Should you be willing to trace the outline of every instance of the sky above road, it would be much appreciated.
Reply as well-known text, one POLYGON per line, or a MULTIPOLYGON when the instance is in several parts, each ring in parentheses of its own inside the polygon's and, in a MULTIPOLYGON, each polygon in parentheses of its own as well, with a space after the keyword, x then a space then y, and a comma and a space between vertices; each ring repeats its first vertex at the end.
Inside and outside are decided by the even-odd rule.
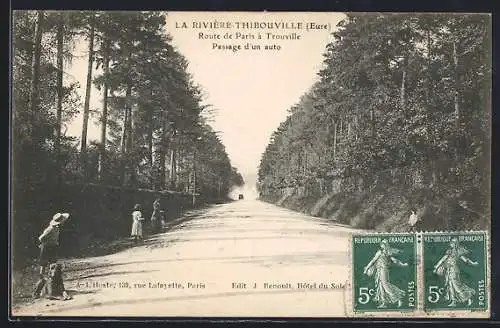
MULTIPOLYGON (((203 13, 185 12, 168 12, 166 30, 172 36, 174 45, 189 61, 189 70, 195 82, 201 86, 204 92, 204 102, 211 105, 214 112, 209 123, 219 134, 233 165, 248 179, 253 179, 256 175, 261 157, 272 133, 287 116, 289 108, 298 102, 301 95, 307 92, 317 78, 317 73, 322 67, 325 48, 337 23, 345 16, 340 13, 271 13, 267 12, 237 13, 207 12, 203 13), (318 25, 329 25, 330 29, 307 30, 303 29, 296 31, 300 36, 299 40, 229 40, 200 39, 199 31, 206 35, 231 33, 254 34, 260 31, 266 33, 270 30, 212 29, 193 29, 193 23, 214 22, 282 22, 307 24, 313 22, 318 25), (213 42, 222 45, 251 44, 260 44, 262 50, 241 50, 237 51, 213 49, 213 42), (280 45, 280 50, 263 50, 265 45, 280 45), (188 28, 180 28, 185 23, 188 28)), ((77 80, 82 87, 80 92, 83 102, 87 62, 85 41, 78 41, 76 49, 76 56, 68 72, 69 80, 77 80)), ((67 134, 79 137, 81 133, 82 119, 80 114, 68 127, 67 134)), ((91 97, 91 108, 100 112, 102 94, 94 88, 91 97)), ((92 118, 89 127, 89 140, 97 140, 99 136, 99 127, 92 118)), ((277 34, 290 34, 294 30, 273 30, 277 34)), ((246 181, 252 185, 256 181, 246 181)))

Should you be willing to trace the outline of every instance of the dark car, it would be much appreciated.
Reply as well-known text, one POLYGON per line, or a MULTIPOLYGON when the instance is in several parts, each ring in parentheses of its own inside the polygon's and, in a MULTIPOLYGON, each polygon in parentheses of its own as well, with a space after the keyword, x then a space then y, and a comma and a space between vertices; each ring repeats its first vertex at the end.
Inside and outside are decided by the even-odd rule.
POLYGON ((239 200, 243 200, 244 198, 243 194, 239 194, 238 198, 239 200))

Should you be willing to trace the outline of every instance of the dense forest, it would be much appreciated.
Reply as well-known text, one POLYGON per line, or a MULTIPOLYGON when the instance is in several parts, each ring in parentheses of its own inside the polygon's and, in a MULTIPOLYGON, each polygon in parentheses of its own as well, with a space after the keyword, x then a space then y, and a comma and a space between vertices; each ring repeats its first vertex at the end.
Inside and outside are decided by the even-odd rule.
POLYGON ((405 231, 410 211, 415 209, 420 219, 419 228, 424 230, 489 228, 490 216, 491 27, 490 16, 475 14, 370 14, 349 14, 340 23, 325 51, 323 69, 319 72, 317 81, 295 106, 289 109, 289 115, 273 134, 261 160, 259 169, 258 188, 262 199, 357 227, 385 231, 405 231))
POLYGON ((204 105, 203 92, 188 72, 188 62, 174 46, 166 27, 166 15, 160 12, 18 11, 13 13, 11 67, 12 88, 11 173, 12 245, 14 266, 22 266, 37 254, 37 237, 54 214, 62 211, 70 213, 71 219, 64 227, 61 237, 64 256, 84 255, 90 249, 101 250, 110 241, 130 235, 131 211, 135 203, 141 205, 146 219, 151 216, 153 200, 160 198, 167 222, 172 222, 187 210, 205 204, 228 200, 230 189, 244 184, 243 178, 231 164, 224 146, 207 118, 216 114, 210 106, 204 105), (83 63, 83 86, 76 83, 72 64, 76 57, 83 63), (77 136, 67 135, 68 127, 77 120, 83 120, 81 134, 77 136), (101 131, 99 140, 89 140, 89 126, 101 131), (77 50, 77 46, 86 48, 82 58, 77 50))
POLYGON ((24 190, 40 183, 91 183, 109 186, 217 194, 222 197, 235 185, 243 185, 242 177, 231 164, 224 147, 217 135, 208 124, 203 113, 211 109, 203 104, 202 90, 187 72, 188 62, 171 44, 171 38, 165 29, 165 14, 158 12, 108 12, 18 11, 13 14, 12 41, 12 116, 13 185, 20 196, 24 190), (74 58, 77 39, 85 43, 87 64, 86 85, 81 86, 68 79, 68 71, 74 58), (65 135, 66 128, 79 114, 84 118, 80 138, 65 135), (89 142, 87 135, 90 120, 95 120, 101 129, 100 140, 89 142), (100 97, 101 108, 90 108, 90 97, 100 97), (97 87, 101 94, 91 95, 93 85, 97 87))

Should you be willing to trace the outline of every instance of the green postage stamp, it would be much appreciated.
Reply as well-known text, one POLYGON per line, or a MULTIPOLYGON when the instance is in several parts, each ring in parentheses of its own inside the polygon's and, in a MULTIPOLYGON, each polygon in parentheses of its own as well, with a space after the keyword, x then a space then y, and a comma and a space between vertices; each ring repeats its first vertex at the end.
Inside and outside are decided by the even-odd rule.
POLYGON ((353 312, 385 312, 396 311, 401 312, 412 311, 417 308, 417 267, 416 263, 417 255, 416 239, 414 234, 375 234, 352 235, 352 282, 353 312))
POLYGON ((452 311, 463 310, 486 310, 489 304, 488 295, 489 286, 487 286, 487 237, 485 232, 468 232, 464 233, 424 233, 422 237, 423 242, 422 253, 423 260, 424 308, 425 312, 440 310, 452 311))
POLYGON ((471 316, 470 312, 475 312, 478 316, 489 312, 489 269, 488 234, 482 231, 469 232, 429 232, 407 233, 377 233, 355 234, 351 238, 352 274, 351 278, 352 312, 359 314, 373 312, 382 315, 400 314, 412 317, 439 316, 471 316))

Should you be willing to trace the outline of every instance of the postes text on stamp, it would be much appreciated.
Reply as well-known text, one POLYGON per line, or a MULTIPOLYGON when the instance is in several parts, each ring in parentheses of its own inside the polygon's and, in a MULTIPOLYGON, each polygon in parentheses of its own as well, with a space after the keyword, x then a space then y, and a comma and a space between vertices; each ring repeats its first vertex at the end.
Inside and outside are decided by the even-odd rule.
POLYGON ((416 264, 416 237, 412 234, 381 234, 376 233, 370 234, 352 235, 352 264, 353 312, 381 312, 396 311, 401 312, 414 311, 417 307, 416 264))
POLYGON ((487 267, 486 232, 466 232, 462 233, 423 233, 423 267, 424 311, 444 310, 448 311, 465 310, 487 310, 488 304, 487 267))

